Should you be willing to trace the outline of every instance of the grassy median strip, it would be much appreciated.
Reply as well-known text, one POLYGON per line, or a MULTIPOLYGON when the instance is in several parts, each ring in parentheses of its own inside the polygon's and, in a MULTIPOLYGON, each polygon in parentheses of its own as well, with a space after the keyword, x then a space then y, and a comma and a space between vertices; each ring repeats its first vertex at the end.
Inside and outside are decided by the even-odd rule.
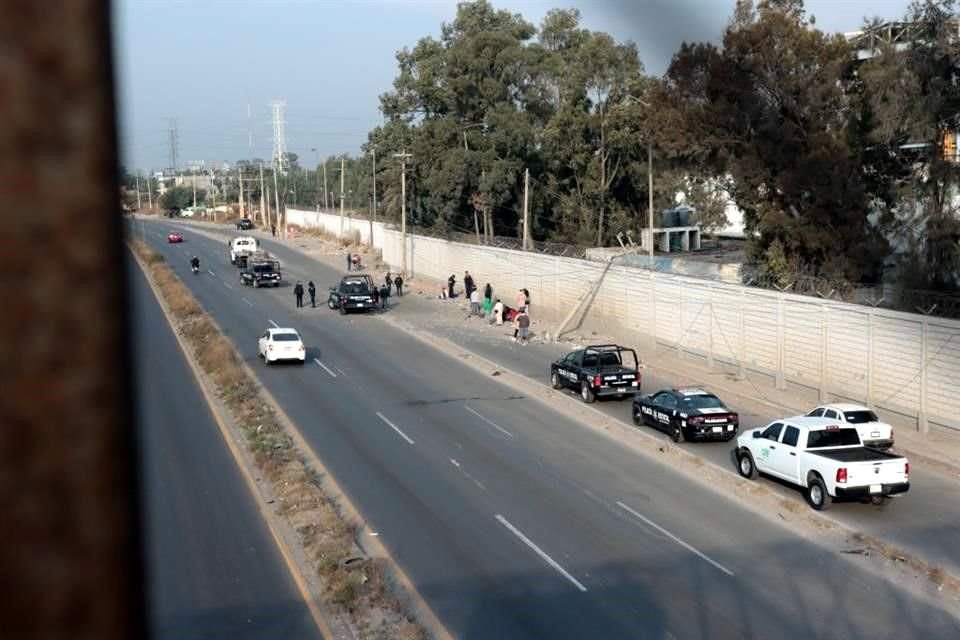
POLYGON ((244 436, 253 461, 262 476, 269 481, 277 503, 276 510, 290 525, 323 585, 322 594, 328 607, 345 615, 359 638, 375 640, 384 639, 419 640, 428 638, 427 630, 417 622, 404 603, 406 599, 392 580, 386 559, 370 558, 349 562, 356 557, 356 526, 341 514, 335 502, 322 491, 319 472, 310 467, 268 402, 260 395, 258 383, 248 374, 236 349, 207 316, 198 302, 160 255, 139 239, 132 239, 130 243, 174 317, 175 327, 189 345, 193 356, 215 387, 215 391, 244 436))

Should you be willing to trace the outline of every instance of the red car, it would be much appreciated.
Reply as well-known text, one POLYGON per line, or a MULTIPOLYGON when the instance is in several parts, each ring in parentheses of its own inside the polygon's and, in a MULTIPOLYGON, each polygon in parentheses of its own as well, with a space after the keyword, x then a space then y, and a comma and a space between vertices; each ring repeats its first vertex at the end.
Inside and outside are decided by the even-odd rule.
POLYGON ((172 232, 168 234, 168 243, 178 243, 183 242, 183 237, 181 233, 177 232, 172 232))

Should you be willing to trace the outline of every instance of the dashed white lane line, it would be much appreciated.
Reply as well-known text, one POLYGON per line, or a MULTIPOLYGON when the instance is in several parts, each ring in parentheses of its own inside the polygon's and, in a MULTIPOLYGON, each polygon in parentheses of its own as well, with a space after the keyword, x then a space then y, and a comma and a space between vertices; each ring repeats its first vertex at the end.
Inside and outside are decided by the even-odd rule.
POLYGON ((230 284, 225 281, 223 281, 224 286, 232 290, 233 288, 230 284))
POLYGON ((331 377, 336 378, 337 374, 335 373, 317 358, 314 358, 314 362, 319 366, 325 370, 331 377))
POLYGON ((522 541, 548 564, 578 588, 582 592, 586 592, 587 588, 569 573, 558 563, 519 530, 515 527, 500 514, 496 514, 496 519, 499 522, 522 541))
POLYGON ((657 524, 620 501, 615 503, 629 513, 655 529, 661 533, 729 576, 733 577, 735 574, 731 571, 694 547, 687 543, 657 524))
POLYGON ((454 459, 451 458, 450 461, 453 465, 459 469, 461 465, 460 464, 459 462, 454 459))
POLYGON ((345 372, 344 372, 338 367, 334 366, 334 367, 339 374, 345 376, 346 376, 345 372))
POLYGON ((377 416, 385 423, 389 426, 405 440, 410 444, 413 445, 414 441, 388 419, 381 413, 377 412, 377 416))
POLYGON ((252 307, 253 307, 253 305, 249 300, 244 297, 242 297, 243 302, 252 307))
POLYGON ((208 270, 208 273, 213 276, 215 276, 215 274, 212 270, 208 270))
POLYGON ((501 427, 492 421, 488 419, 476 411, 468 405, 464 405, 464 408, 488 424, 507 436, 512 438, 515 437, 512 433, 501 427))
POLYGON ((279 328, 279 325, 271 319, 268 319, 268 322, 275 328, 279 328))

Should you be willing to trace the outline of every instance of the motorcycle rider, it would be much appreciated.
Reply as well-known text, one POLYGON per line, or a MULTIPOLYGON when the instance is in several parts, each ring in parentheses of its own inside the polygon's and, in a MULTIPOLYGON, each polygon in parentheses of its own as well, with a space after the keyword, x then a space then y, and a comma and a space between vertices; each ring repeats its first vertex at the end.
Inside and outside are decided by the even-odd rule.
POLYGON ((195 273, 199 272, 199 268, 200 264, 199 258, 197 256, 193 256, 190 261, 192 271, 195 273))

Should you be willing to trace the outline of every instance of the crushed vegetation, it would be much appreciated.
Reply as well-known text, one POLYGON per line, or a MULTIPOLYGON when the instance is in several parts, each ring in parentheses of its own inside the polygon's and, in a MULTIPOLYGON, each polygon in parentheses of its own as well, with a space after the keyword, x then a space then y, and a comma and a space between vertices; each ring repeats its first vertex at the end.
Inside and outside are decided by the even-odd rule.
POLYGON ((335 502, 323 492, 320 473, 309 465, 271 406, 261 396, 257 382, 249 376, 236 349, 207 316, 188 289, 159 255, 140 239, 131 239, 130 244, 174 317, 175 328, 188 344, 195 359, 214 385, 216 393, 243 434, 252 459, 262 477, 269 481, 275 501, 274 508, 290 525, 323 585, 322 596, 330 609, 345 614, 360 640, 427 640, 428 631, 417 622, 391 579, 386 559, 364 557, 355 544, 357 527, 342 515, 335 502))

